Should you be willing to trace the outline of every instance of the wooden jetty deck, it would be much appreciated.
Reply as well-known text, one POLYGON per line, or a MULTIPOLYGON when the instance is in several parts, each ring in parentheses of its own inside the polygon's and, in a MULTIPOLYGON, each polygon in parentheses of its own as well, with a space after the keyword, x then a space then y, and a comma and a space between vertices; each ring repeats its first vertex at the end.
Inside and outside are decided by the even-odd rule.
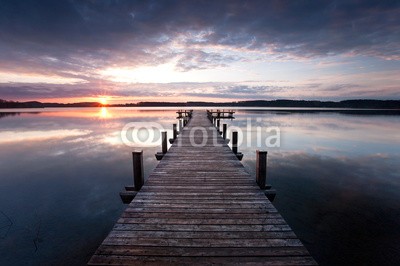
POLYGON ((89 261, 89 265, 124 265, 139 264, 162 265, 208 265, 212 264, 223 265, 241 264, 262 265, 315 265, 316 263, 288 225, 255 182, 254 178, 249 175, 207 117, 206 112, 194 111, 192 118, 146 181, 140 190, 119 219, 110 233, 89 261))

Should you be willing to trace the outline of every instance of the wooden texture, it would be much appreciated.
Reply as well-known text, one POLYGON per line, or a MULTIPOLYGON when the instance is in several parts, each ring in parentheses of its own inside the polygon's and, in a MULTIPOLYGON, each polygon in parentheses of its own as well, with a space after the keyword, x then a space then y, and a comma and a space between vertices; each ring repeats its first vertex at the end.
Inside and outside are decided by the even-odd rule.
POLYGON ((232 134, 232 150, 234 154, 237 154, 238 150, 238 133, 237 131, 233 131, 232 134))
POLYGON ((143 152, 141 149, 140 151, 136 151, 132 152, 133 166, 134 187, 134 190, 138 191, 142 188, 144 181, 143 156, 143 152))
POLYGON ((233 265, 249 264, 254 265, 315 265, 316 263, 285 221, 258 186, 254 179, 249 175, 208 118, 206 113, 198 111, 193 113, 188 125, 182 129, 176 140, 146 181, 142 188, 121 216, 110 233, 89 261, 89 265, 130 265, 134 264, 165 265, 233 265), (196 127, 202 130, 192 130, 196 127))
POLYGON ((162 152, 164 155, 167 151, 167 132, 165 131, 163 132, 161 132, 162 138, 162 152))
POLYGON ((176 139, 178 134, 177 133, 177 124, 173 124, 173 140, 175 140, 176 139))
POLYGON ((266 184, 267 168, 267 151, 261 151, 257 150, 256 153, 256 181, 259 186, 261 189, 265 189, 266 184))
POLYGON ((226 139, 227 128, 227 124, 224 123, 223 126, 223 131, 222 138, 225 139, 226 139))

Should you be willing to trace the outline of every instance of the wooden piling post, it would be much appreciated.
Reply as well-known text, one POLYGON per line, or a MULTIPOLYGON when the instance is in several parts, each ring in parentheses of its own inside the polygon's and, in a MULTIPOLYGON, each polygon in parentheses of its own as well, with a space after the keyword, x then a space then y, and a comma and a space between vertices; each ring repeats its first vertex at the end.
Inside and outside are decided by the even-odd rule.
POLYGON ((217 119, 217 129, 220 134, 220 119, 217 119))
POLYGON ((179 133, 182 133, 182 129, 183 127, 182 123, 182 119, 179 119, 179 133))
POLYGON ((132 152, 133 164, 133 171, 134 185, 134 189, 135 191, 139 191, 143 185, 144 181, 143 161, 143 150, 139 150, 141 151, 134 151, 132 152))
POLYGON ((259 186, 261 189, 265 189, 266 185, 267 167, 267 151, 264 151, 256 150, 256 181, 259 186))
POLYGON ((237 154, 238 150, 237 141, 238 143, 238 133, 237 131, 233 131, 232 134, 232 150, 234 154, 237 154))
POLYGON ((223 139, 226 139, 227 128, 227 124, 224 123, 223 126, 223 133, 222 131, 223 135, 223 139))
POLYGON ((167 133, 168 132, 165 131, 161 132, 162 136, 162 152, 163 154, 167 153, 167 133))
POLYGON ((177 124, 173 124, 173 137, 169 139, 170 144, 172 144, 176 139, 178 134, 177 129, 177 124))
POLYGON ((235 154, 238 159, 239 160, 241 161, 243 157, 243 154, 240 152, 238 152, 238 133, 237 131, 233 131, 232 134, 232 150, 234 154, 235 154))
POLYGON ((177 131, 177 124, 173 124, 173 139, 174 141, 177 137, 178 132, 177 131))
POLYGON ((257 150, 256 153, 256 182, 263 191, 267 198, 272 202, 274 201, 276 195, 276 191, 275 189, 271 189, 271 185, 270 185, 266 183, 267 179, 267 151, 261 151, 257 150))
POLYGON ((157 152, 155 155, 155 156, 157 160, 161 160, 163 157, 167 152, 167 133, 168 132, 165 131, 161 132, 161 138, 162 144, 161 142, 162 148, 162 152, 157 152))

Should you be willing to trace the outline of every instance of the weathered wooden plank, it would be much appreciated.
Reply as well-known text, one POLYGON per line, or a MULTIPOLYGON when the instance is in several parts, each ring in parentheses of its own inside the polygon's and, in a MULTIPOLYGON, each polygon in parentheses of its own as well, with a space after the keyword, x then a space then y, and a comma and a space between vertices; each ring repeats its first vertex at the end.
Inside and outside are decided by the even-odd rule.
MULTIPOLYGON (((201 204, 228 204, 232 205, 249 204, 261 204, 271 206, 273 205, 269 203, 266 203, 264 199, 258 199, 260 198, 252 199, 244 199, 236 200, 232 198, 227 200, 209 199, 210 198, 200 199, 178 199, 174 198, 168 200, 168 204, 201 204)), ((154 198, 140 198, 135 200, 135 202, 140 203, 164 203, 165 201, 166 200, 154 198)))
POLYGON ((188 219, 184 219, 162 218, 140 218, 122 217, 116 222, 127 224, 168 224, 199 225, 249 225, 277 224, 287 224, 283 219, 275 218, 269 218, 259 219, 253 218, 249 219, 245 218, 237 219, 194 219, 196 218, 188 219))
POLYGON ((192 256, 188 257, 178 256, 132 256, 126 255, 122 256, 108 255, 97 255, 93 256, 89 264, 92 265, 131 265, 136 264, 157 265, 235 265, 241 265, 245 264, 256 265, 316 265, 315 261, 309 256, 278 256, 274 257, 252 256, 246 256, 236 257, 229 254, 224 257, 214 256, 216 257, 192 256))
POLYGON ((247 249, 239 247, 219 248, 214 247, 210 248, 204 247, 165 247, 161 248, 148 246, 146 247, 130 245, 122 245, 116 246, 103 245, 97 252, 98 254, 111 255, 124 255, 128 254, 132 256, 181 256, 185 257, 200 256, 206 257, 217 256, 225 256, 230 253, 232 257, 247 256, 261 256, 265 257, 278 256, 303 256, 308 254, 307 250, 303 247, 265 248, 256 247, 251 249, 247 249))
POLYGON ((116 223, 113 230, 133 230, 170 231, 252 231, 256 232, 269 231, 292 231, 290 227, 286 224, 278 225, 188 225, 190 224, 182 225, 175 225, 153 224, 126 224, 116 223))
POLYGON ((210 209, 208 208, 215 209, 243 209, 254 208, 260 210, 268 210, 274 207, 264 203, 260 204, 256 203, 251 203, 245 204, 247 203, 233 204, 225 204, 219 203, 221 204, 209 203, 179 203, 181 204, 175 203, 164 203, 136 202, 130 206, 137 208, 168 208, 175 209, 182 208, 187 209, 185 208, 198 209, 210 209))
POLYGON ((266 213, 277 212, 278 211, 274 208, 253 209, 249 208, 231 208, 227 209, 223 208, 172 208, 158 207, 160 208, 154 207, 141 207, 143 208, 128 207, 125 212, 154 212, 177 213, 205 213, 203 214, 212 213, 228 213, 235 214, 233 213, 250 214, 258 214, 256 213, 262 214, 266 213))
POLYGON ((133 244, 137 246, 178 247, 245 247, 249 248, 256 247, 262 247, 266 248, 273 247, 299 247, 303 246, 300 240, 292 238, 290 239, 248 239, 244 238, 236 239, 216 239, 214 238, 212 242, 208 239, 188 239, 162 238, 164 239, 156 238, 149 238, 151 237, 141 238, 139 237, 134 239, 130 238, 116 237, 110 237, 109 235, 103 243, 103 244, 108 245, 128 245, 133 244))
MULTIPOLYGON (((297 238, 293 231, 278 231, 272 232, 268 231, 256 232, 253 231, 249 232, 243 231, 245 232, 227 231, 223 232, 207 231, 129 231, 118 230, 120 231, 112 231, 109 235, 109 237, 137 238, 139 237, 144 238, 148 237, 155 238, 173 238, 177 239, 182 238, 187 238, 191 239, 196 238, 203 238, 207 239, 212 238, 218 239, 245 238, 253 237, 251 238, 275 238, 273 239, 279 238, 283 239, 290 238, 297 238)), ((134 242, 131 243, 134 244, 134 242)))
MULTIPOLYGON (((133 218, 158 218, 162 217, 165 218, 188 219, 239 219, 243 218, 243 213, 192 213, 180 212, 182 213, 175 212, 171 213, 159 212, 131 212, 125 211, 120 217, 133 218)), ((245 217, 249 219, 254 219, 275 218, 282 218, 280 214, 276 212, 269 212, 267 213, 246 213, 245 217)))

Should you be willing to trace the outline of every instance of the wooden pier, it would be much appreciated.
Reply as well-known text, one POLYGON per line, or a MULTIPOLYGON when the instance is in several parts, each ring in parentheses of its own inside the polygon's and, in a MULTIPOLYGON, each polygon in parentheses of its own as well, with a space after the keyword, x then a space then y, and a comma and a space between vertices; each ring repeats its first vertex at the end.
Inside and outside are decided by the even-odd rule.
POLYGON ((209 120, 206 112, 195 111, 189 121, 155 169, 150 175, 140 190, 119 219, 110 233, 89 261, 89 265, 124 265, 139 264, 162 265, 208 265, 212 264, 223 265, 241 264, 264 265, 316 265, 315 261, 257 184, 254 178, 247 173, 241 163, 209 120))

